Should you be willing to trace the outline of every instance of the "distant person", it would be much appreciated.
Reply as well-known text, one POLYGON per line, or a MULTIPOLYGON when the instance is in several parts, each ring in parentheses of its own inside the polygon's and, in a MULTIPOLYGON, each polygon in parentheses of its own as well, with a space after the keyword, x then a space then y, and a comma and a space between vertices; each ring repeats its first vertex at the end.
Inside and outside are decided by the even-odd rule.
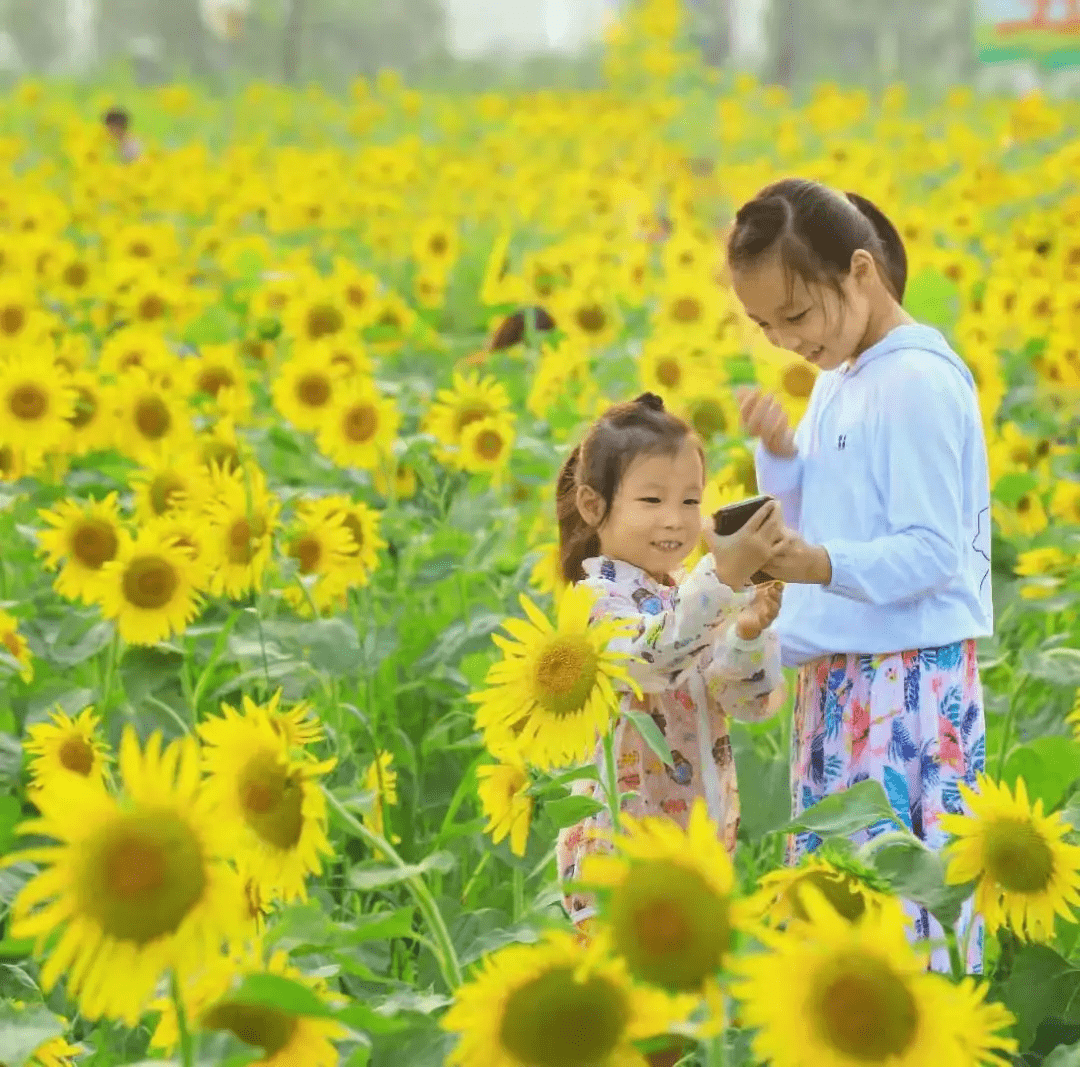
POLYGON ((138 159, 142 153, 141 145, 131 132, 131 121, 129 113, 125 109, 115 108, 109 110, 104 117, 104 126, 116 145, 119 159, 125 163, 130 163, 138 159))

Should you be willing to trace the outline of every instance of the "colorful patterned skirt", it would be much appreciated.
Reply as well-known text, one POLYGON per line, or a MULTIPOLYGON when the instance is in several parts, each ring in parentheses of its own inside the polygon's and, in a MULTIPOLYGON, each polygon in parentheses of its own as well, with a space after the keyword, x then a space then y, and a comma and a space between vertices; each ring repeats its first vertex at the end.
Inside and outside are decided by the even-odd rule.
MULTIPOLYGON (((943 647, 883 655, 838 655, 813 661, 801 667, 795 701, 791 761, 792 809, 794 817, 825 798, 870 777, 880 782, 902 823, 931 848, 940 849, 948 839, 939 824, 942 813, 967 813, 958 784, 974 786, 976 773, 985 770, 985 716, 975 641, 969 640, 943 647)), ((960 945, 968 944, 967 967, 970 974, 982 972, 984 927, 980 917, 972 924, 972 908, 968 900, 956 930, 960 945)), ((922 906, 904 902, 914 922, 914 939, 944 940, 943 928, 922 906)), ((792 864, 822 843, 815 833, 798 833, 788 840, 787 861, 792 864)), ((949 971, 948 950, 940 947, 932 952, 931 965, 934 971, 949 971)), ((893 827, 885 821, 851 839, 859 844, 893 827)))

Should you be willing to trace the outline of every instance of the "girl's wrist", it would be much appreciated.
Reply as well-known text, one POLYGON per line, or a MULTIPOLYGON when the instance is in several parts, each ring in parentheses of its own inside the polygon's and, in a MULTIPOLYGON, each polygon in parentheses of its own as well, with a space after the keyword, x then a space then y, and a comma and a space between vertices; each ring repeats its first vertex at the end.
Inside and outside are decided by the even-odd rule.
POLYGON ((822 545, 812 546, 811 555, 811 561, 812 581, 816 584, 827 586, 832 582, 832 567, 831 558, 826 548, 822 545))

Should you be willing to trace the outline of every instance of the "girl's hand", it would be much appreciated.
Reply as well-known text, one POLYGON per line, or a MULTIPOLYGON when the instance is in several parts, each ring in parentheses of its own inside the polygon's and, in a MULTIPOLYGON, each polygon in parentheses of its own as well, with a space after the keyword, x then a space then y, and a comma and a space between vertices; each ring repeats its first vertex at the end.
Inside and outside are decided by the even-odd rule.
POLYGON ((827 551, 823 546, 809 544, 796 532, 788 530, 781 543, 765 564, 766 572, 776 579, 787 583, 828 585, 832 578, 832 563, 827 551))
POLYGON ((760 508, 743 527, 733 535, 721 538, 716 534, 711 515, 705 518, 702 526, 703 536, 714 557, 717 575, 732 589, 738 591, 744 589, 752 576, 766 564, 781 547, 788 533, 784 526, 780 507, 774 500, 760 508))
POLYGON ((741 422, 746 435, 760 439, 767 450, 775 456, 783 458, 794 458, 797 453, 794 434, 783 408, 775 398, 756 389, 745 389, 738 394, 741 422))
POLYGON ((755 640, 778 616, 782 600, 783 585, 779 582, 774 582, 756 587, 753 601, 739 613, 736 622, 736 631, 739 638, 745 641, 755 640))

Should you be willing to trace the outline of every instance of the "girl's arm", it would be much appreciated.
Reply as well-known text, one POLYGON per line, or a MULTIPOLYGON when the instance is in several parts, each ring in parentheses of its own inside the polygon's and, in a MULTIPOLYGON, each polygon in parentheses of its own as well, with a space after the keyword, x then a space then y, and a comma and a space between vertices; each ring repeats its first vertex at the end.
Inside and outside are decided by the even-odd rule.
POLYGON ((826 589, 851 599, 881 605, 914 601, 947 586, 960 569, 965 550, 964 499, 981 487, 964 485, 964 453, 976 441, 981 445, 981 427, 973 400, 960 391, 968 389, 952 369, 911 368, 888 382, 888 412, 883 412, 875 445, 879 451, 873 462, 888 533, 868 541, 829 540, 823 546, 830 558, 832 574, 826 589))
POLYGON ((670 689, 674 678, 692 663, 696 657, 709 648, 713 639, 713 630, 725 619, 736 614, 748 601, 747 594, 734 592, 716 575, 714 558, 710 553, 705 555, 677 590, 672 609, 649 612, 649 596, 634 600, 634 590, 599 578, 589 579, 586 583, 600 595, 591 616, 630 620, 636 624, 629 636, 613 640, 611 650, 629 654, 632 658, 627 670, 644 692, 663 692, 670 689))
POLYGON ((774 713, 769 704, 769 696, 783 684, 779 639, 773 630, 767 628, 756 639, 745 641, 739 638, 734 625, 727 627, 714 646, 712 661, 703 673, 711 696, 724 712, 742 721, 759 722, 770 717, 774 713))

